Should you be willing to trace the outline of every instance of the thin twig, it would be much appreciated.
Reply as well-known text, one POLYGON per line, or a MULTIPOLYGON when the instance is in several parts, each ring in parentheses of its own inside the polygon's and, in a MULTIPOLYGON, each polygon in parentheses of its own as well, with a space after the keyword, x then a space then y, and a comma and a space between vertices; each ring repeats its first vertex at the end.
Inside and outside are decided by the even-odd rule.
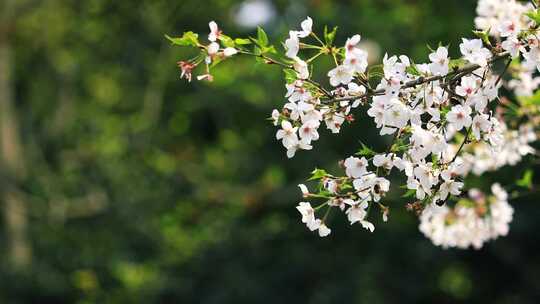
POLYGON ((506 64, 504 69, 502 73, 499 76, 495 83, 495 85, 496 87, 501 80, 504 74, 505 74, 509 67, 512 61, 510 58, 506 64))
POLYGON ((446 164, 450 164, 454 162, 457 158, 467 142, 468 142, 470 134, 472 130, 472 125, 468 127, 466 135, 458 150, 451 161, 446 164))

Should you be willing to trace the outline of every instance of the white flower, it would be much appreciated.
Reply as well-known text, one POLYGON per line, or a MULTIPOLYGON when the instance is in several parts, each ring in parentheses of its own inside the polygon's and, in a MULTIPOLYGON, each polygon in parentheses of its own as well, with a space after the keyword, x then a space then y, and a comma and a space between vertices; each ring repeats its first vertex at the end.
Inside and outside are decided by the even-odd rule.
POLYGON ((375 228, 373 224, 371 222, 367 221, 363 220, 365 221, 360 221, 361 224, 363 228, 364 228, 370 231, 370 232, 374 232, 375 228))
POLYGON ((229 57, 234 55, 238 53, 238 52, 235 48, 229 47, 227 47, 223 52, 223 53, 225 57, 229 57))
POLYGON ((534 69, 536 68, 539 72, 540 70, 540 48, 538 47, 532 47, 529 52, 527 52, 523 53, 523 58, 524 56, 525 60, 524 66, 528 67, 530 69, 534 69))
POLYGON ((301 117, 302 122, 304 123, 311 120, 320 121, 324 120, 323 119, 323 116, 321 112, 312 108, 313 109, 308 109, 302 112, 301 117))
POLYGON ((540 70, 540 48, 538 47, 534 47, 528 52, 523 53, 523 58, 525 58, 525 61, 524 66, 532 70, 536 68, 539 72, 540 70))
POLYGON ((415 190, 417 199, 422 200, 425 198, 426 193, 418 181, 412 176, 407 178, 407 189, 414 190, 415 190))
POLYGON ((321 220, 319 219, 314 219, 314 220, 307 223, 306 224, 306 225, 310 231, 314 231, 320 228, 321 226, 321 220))
POLYGON ((429 68, 432 74, 437 75, 444 75, 448 74, 449 66, 448 68, 450 59, 448 57, 448 52, 447 48, 443 47, 439 47, 436 52, 430 54, 429 59, 433 63, 429 64, 429 68))
POLYGON ((373 201, 377 202, 380 200, 383 195, 389 191, 390 183, 388 180, 382 177, 378 177, 374 179, 372 189, 373 201))
POLYGON ((457 131, 461 130, 464 127, 468 127, 471 125, 472 121, 471 116, 470 118, 471 111, 470 107, 467 106, 457 105, 453 107, 452 107, 451 111, 447 114, 446 118, 447 120, 455 129, 457 131))
POLYGON ((443 202, 447 198, 449 194, 455 195, 459 195, 464 184, 461 182, 456 182, 453 180, 449 180, 442 183, 439 189, 439 197, 443 202))
POLYGON ((301 25, 302 31, 296 33, 299 38, 304 38, 310 35, 312 31, 313 21, 310 17, 306 17, 308 18, 301 22, 301 25))
POLYGON ((298 73, 298 77, 301 79, 305 79, 309 78, 309 71, 308 66, 306 62, 297 57, 294 58, 295 61, 293 65, 294 70, 298 73))
POLYGON ((353 80, 354 72, 350 67, 344 65, 340 65, 328 72, 328 77, 330 77, 330 84, 335 87, 341 84, 346 85, 352 81, 353 80))
POLYGON ((317 130, 319 126, 319 122, 316 120, 309 120, 301 126, 299 132, 300 138, 306 142, 306 143, 310 143, 311 141, 316 140, 315 141, 319 139, 319 135, 317 131, 317 130))
POLYGON ((302 193, 304 198, 308 197, 310 193, 309 192, 308 188, 303 184, 299 184, 298 186, 300 189, 302 193))
POLYGON ((511 20, 508 20, 501 23, 498 28, 501 37, 505 37, 514 36, 520 31, 519 25, 515 22, 511 20))
POLYGON ((465 103, 465 105, 469 106, 473 106, 474 104, 474 109, 478 112, 482 113, 485 109, 487 106, 488 102, 488 98, 484 95, 483 96, 483 92, 478 94, 470 96, 465 103))
POLYGON ((290 110, 289 111, 289 118, 294 121, 297 121, 300 117, 302 111, 301 110, 298 103, 293 102, 289 102, 284 105, 284 109, 290 110))
POLYGON ((462 37, 462 42, 460 45, 460 50, 463 55, 465 59, 474 64, 477 64, 483 67, 487 65, 487 60, 491 58, 491 53, 488 49, 484 48, 481 39, 475 39, 469 40, 462 37))
POLYGON ((308 202, 300 202, 298 206, 296 208, 300 213, 302 217, 302 222, 305 223, 308 228, 312 231, 317 230, 321 226, 321 222, 320 220, 315 218, 315 212, 310 203, 308 202))
POLYGON ((302 216, 302 221, 303 223, 307 223, 310 221, 314 220, 314 210, 309 202, 300 202, 298 206, 296 208, 300 213, 302 216))
POLYGON ((348 52, 353 52, 356 48, 361 39, 361 36, 357 34, 352 37, 347 39, 345 46, 346 56, 348 52))
POLYGON ((328 129, 332 131, 332 133, 336 134, 339 133, 341 126, 345 120, 346 119, 342 116, 344 115, 339 115, 336 113, 330 115, 326 115, 325 122, 328 129))
POLYGON ((294 58, 298 56, 297 55, 299 51, 299 41, 297 32, 291 31, 290 32, 290 37, 285 41, 286 55, 286 56, 290 58, 294 58))
POLYGON ((330 192, 331 193, 336 193, 338 189, 338 184, 333 180, 328 180, 328 179, 323 182, 324 188, 330 192))
POLYGON ((207 73, 208 74, 205 74, 197 76, 197 80, 201 81, 204 80, 211 82, 213 81, 213 77, 212 75, 207 73))
POLYGON ((525 52, 525 49, 522 43, 515 37, 509 37, 509 38, 503 41, 501 45, 503 49, 509 52, 513 59, 514 58, 518 56, 520 52, 525 52))
POLYGON ((466 170, 466 166, 464 165, 462 160, 458 157, 455 161, 450 164, 447 169, 442 171, 441 176, 445 181, 449 181, 452 180, 457 177, 460 176, 464 175, 466 170))
POLYGON ((277 126, 279 122, 280 114, 278 110, 276 109, 274 109, 271 116, 274 126, 277 126))
POLYGON ((479 140, 481 139, 481 132, 487 132, 489 131, 491 127, 491 123, 487 114, 480 114, 475 116, 472 122, 472 131, 476 139, 479 140))
POLYGON ((478 84, 476 79, 472 76, 466 76, 461 79, 461 81, 460 85, 456 87, 456 93, 461 96, 466 97, 473 95, 476 91, 478 84))
POLYGON ((377 167, 382 167, 388 170, 392 169, 393 165, 393 154, 378 154, 374 156, 373 161, 373 165, 377 167))
POLYGON ((345 202, 350 205, 352 206, 346 210, 346 213, 351 225, 352 225, 357 222, 363 221, 367 213, 366 209, 368 208, 368 203, 365 201, 361 203, 355 202, 351 200, 345 202))
POLYGON ((503 201, 507 201, 508 199, 508 193, 502 188, 500 184, 496 183, 492 185, 491 190, 498 200, 503 201))
MULTIPOLYGON (((347 94, 350 96, 358 96, 362 95, 366 93, 366 87, 357 84, 353 82, 352 82, 348 84, 347 89, 347 94)), ((354 106, 353 107, 354 109, 354 106)))
POLYGON ((385 54, 383 61, 383 69, 385 78, 390 80, 391 84, 399 86, 401 82, 405 82, 409 79, 407 75, 406 70, 410 65, 410 61, 407 56, 403 55, 399 56, 399 60, 402 62, 398 62, 398 57, 394 56, 388 57, 388 54, 385 54))
POLYGON ((368 162, 365 157, 360 158, 354 157, 351 156, 345 160, 344 165, 346 169, 346 172, 347 176, 355 178, 359 178, 363 176, 367 171, 367 168, 368 162))
POLYGON ((357 194, 361 196, 362 199, 368 199, 369 196, 371 196, 370 191, 374 184, 374 182, 377 177, 374 173, 367 171, 368 172, 364 173, 361 177, 357 178, 353 181, 353 187, 357 190, 357 194))
POLYGON ((288 121, 284 120, 281 124, 281 129, 277 131, 276 136, 277 140, 282 140, 283 146, 286 148, 290 148, 298 143, 298 138, 296 132, 298 128, 297 127, 293 127, 291 123, 288 121))
POLYGON ((214 55, 218 53, 220 47, 218 43, 217 42, 213 42, 208 46, 207 51, 209 55, 214 55))
POLYGON ((218 27, 217 23, 213 21, 209 22, 210 33, 208 36, 208 40, 212 42, 214 42, 218 39, 221 32, 218 27))
POLYGON ((373 98, 370 109, 368 109, 367 114, 371 117, 373 117, 376 124, 377 124, 377 128, 381 128, 383 126, 387 104, 387 100, 383 98, 377 98, 382 96, 377 96, 373 98))
POLYGON ((398 157, 395 157, 393 161, 394 166, 399 170, 401 171, 405 171, 406 176, 411 177, 413 174, 413 165, 411 162, 398 157))
POLYGON ((346 59, 345 57, 344 65, 348 67, 354 71, 354 72, 363 73, 366 71, 368 64, 368 54, 366 51, 356 48, 355 47, 352 51, 348 51, 346 54, 346 59))
POLYGON ((406 105, 403 104, 400 100, 396 98, 392 98, 388 104, 386 109, 384 112, 384 124, 387 126, 394 127, 399 129, 404 128, 407 124, 410 118, 410 112, 406 105))
POLYGON ((421 164, 415 168, 414 167, 413 173, 414 171, 414 175, 426 193, 429 194, 431 193, 431 188, 437 183, 438 179, 435 175, 430 163, 428 164, 421 164))
POLYGON ((299 140, 301 141, 296 140, 296 142, 292 143, 289 147, 285 147, 287 148, 287 157, 289 158, 293 158, 297 150, 311 150, 312 148, 312 146, 304 140, 299 140))
POLYGON ((390 208, 386 207, 383 212, 382 216, 383 222, 387 222, 388 220, 389 209, 390 208))
POLYGON ((473 247, 477 249, 481 248, 485 242, 507 234, 509 230, 509 224, 512 220, 513 214, 513 209, 506 200, 505 191, 497 185, 493 185, 492 190, 496 196, 486 206, 483 193, 476 191, 470 191, 471 203, 476 205, 470 206, 457 203, 452 209, 445 205, 440 207, 433 204, 428 205, 423 211, 420 217, 420 231, 432 241, 436 245, 444 248, 453 247, 464 248, 473 247), (489 209, 484 212, 477 212, 487 207, 489 209), (479 209, 475 208, 477 206, 483 206, 479 209))
POLYGON ((308 101, 312 98, 311 94, 308 90, 303 87, 303 83, 300 79, 294 82, 296 83, 286 85, 287 90, 287 94, 284 96, 287 97, 290 102, 304 101, 308 101))
POLYGON ((327 236, 331 233, 331 229, 327 227, 323 222, 322 225, 321 223, 318 229, 320 238, 321 237, 325 237, 327 236))

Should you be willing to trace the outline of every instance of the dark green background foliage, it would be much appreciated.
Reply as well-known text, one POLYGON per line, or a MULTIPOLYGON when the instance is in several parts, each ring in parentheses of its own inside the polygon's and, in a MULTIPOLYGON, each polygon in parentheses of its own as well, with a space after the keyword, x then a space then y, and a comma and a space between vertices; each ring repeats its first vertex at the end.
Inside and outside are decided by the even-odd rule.
MULTIPOLYGON (((0 2, 0 34, 1 224, 0 303, 489 303, 536 303, 540 298, 540 271, 537 197, 530 195, 512 202, 517 211, 509 236, 488 244, 480 251, 443 250, 435 247, 417 231, 417 219, 406 211, 398 190, 386 200, 392 209, 389 223, 383 224, 376 213, 376 231, 372 235, 358 226, 350 227, 343 216, 335 214, 331 221, 332 235, 324 240, 305 229, 294 207, 301 198, 296 184, 303 182, 315 166, 338 172, 337 161, 355 152, 361 140, 379 148, 385 145, 376 135, 372 121, 359 112, 355 125, 345 128, 339 137, 325 133, 313 152, 303 152, 290 162, 274 136, 275 129, 265 119, 284 102, 283 74, 278 68, 255 64, 251 58, 236 58, 217 67, 214 84, 181 81, 175 62, 193 55, 192 50, 169 46, 163 34, 178 35, 191 29, 206 36, 209 20, 216 20, 230 36, 248 36, 255 31, 236 26, 233 11, 240 2, 231 0, 124 1, 102 0, 69 1, 5 0, 0 2)), ((316 0, 308 1, 275 0, 276 17, 264 26, 273 41, 282 41, 291 27, 297 27, 307 14, 314 18, 317 31, 325 24, 340 26, 339 41, 357 32, 391 53, 406 53, 416 60, 425 60, 429 44, 449 43, 455 56, 460 36, 470 36, 476 1, 349 0, 345 1, 316 0)), ((484 189, 495 178, 511 186, 531 162, 473 181, 484 189)), ((323 60, 316 72, 325 84, 324 70, 330 64, 323 60)))

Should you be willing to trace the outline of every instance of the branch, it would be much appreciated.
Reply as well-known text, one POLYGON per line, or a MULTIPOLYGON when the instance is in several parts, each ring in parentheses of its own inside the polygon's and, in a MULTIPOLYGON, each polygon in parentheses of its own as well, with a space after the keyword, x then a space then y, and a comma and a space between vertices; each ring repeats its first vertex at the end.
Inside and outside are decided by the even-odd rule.
MULTIPOLYGON (((415 87, 419 85, 436 81, 455 75, 459 78, 471 73, 481 67, 480 65, 476 64, 471 64, 461 68, 453 71, 445 75, 441 75, 426 77, 420 77, 412 81, 406 83, 400 88, 403 89, 415 87)), ((384 94, 385 90, 384 89, 380 89, 357 96, 352 96, 339 98, 335 98, 323 101, 323 103, 330 103, 355 100, 364 98, 368 98, 372 96, 384 94)), ((505 58, 509 57, 509 52, 503 52, 498 54, 497 54, 488 61, 488 65, 498 61, 505 58)))

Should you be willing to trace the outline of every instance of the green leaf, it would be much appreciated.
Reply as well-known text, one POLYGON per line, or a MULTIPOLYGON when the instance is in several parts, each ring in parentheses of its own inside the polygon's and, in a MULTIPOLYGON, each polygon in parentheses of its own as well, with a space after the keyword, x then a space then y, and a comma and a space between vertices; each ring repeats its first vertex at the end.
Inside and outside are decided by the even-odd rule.
POLYGON ((267 35, 264 30, 260 27, 257 27, 257 40, 260 47, 266 47, 268 44, 268 39, 267 35))
POLYGON ((399 153, 404 152, 408 150, 409 146, 405 141, 400 138, 396 140, 396 144, 395 142, 391 147, 391 152, 395 153, 399 153))
POLYGON ((525 15, 538 24, 540 24, 540 12, 537 10, 533 11, 531 11, 526 13, 525 15))
POLYGON ((370 82, 376 78, 383 78, 384 76, 384 68, 382 64, 378 64, 376 65, 370 66, 368 70, 368 81, 370 81, 370 82))
POLYGON ((262 50, 263 53, 271 53, 276 54, 277 52, 274 46, 265 46, 267 47, 263 47, 262 50))
POLYGON ((435 168, 437 167, 439 162, 439 157, 435 154, 433 154, 431 155, 433 167, 435 168))
POLYGON ((413 189, 409 189, 405 194, 400 197, 405 198, 415 197, 416 195, 416 190, 413 189))
POLYGON ((332 45, 336 35, 338 27, 337 26, 333 28, 334 29, 330 32, 328 32, 328 28, 326 25, 324 28, 324 38, 327 46, 331 46, 332 45))
POLYGON ((367 157, 370 157, 376 155, 377 153, 373 150, 367 146, 363 143, 361 143, 361 148, 355 155, 367 157))
POLYGON ((489 32, 487 31, 473 31, 474 34, 484 42, 484 44, 489 45, 491 45, 491 41, 489 39, 489 32))
POLYGON ((189 31, 184 33, 182 37, 173 38, 168 35, 165 35, 165 38, 169 40, 173 45, 186 46, 191 46, 198 47, 199 45, 198 38, 198 34, 197 34, 193 32, 189 31))
POLYGON ((454 59, 450 60, 449 65, 449 67, 451 70, 456 68, 460 68, 464 67, 467 63, 468 62, 464 59, 460 58, 461 59, 454 59))
POLYGON ((234 38, 234 43, 238 45, 247 45, 252 43, 249 39, 237 38, 235 40, 234 38))
POLYGON ((223 44, 226 47, 235 47, 235 43, 232 38, 229 37, 225 35, 221 34, 220 33, 219 39, 223 44))
POLYGON ((407 73, 413 75, 417 76, 421 76, 421 74, 416 65, 416 64, 413 63, 407 67, 406 70, 407 73))
POLYGON ((516 180, 516 185, 521 187, 530 189, 532 188, 533 178, 534 173, 531 169, 527 169, 529 170, 526 170, 522 178, 517 181, 516 180))
POLYGON ((284 69, 285 77, 287 83, 289 84, 294 82, 297 78, 297 72, 291 69, 284 69))
POLYGON ((341 190, 344 191, 348 190, 353 189, 353 186, 349 184, 342 184, 340 187, 341 190))
POLYGON ((327 174, 327 172, 326 171, 322 169, 318 169, 316 168, 311 172, 312 176, 307 180, 309 181, 318 180, 326 176, 327 174))

